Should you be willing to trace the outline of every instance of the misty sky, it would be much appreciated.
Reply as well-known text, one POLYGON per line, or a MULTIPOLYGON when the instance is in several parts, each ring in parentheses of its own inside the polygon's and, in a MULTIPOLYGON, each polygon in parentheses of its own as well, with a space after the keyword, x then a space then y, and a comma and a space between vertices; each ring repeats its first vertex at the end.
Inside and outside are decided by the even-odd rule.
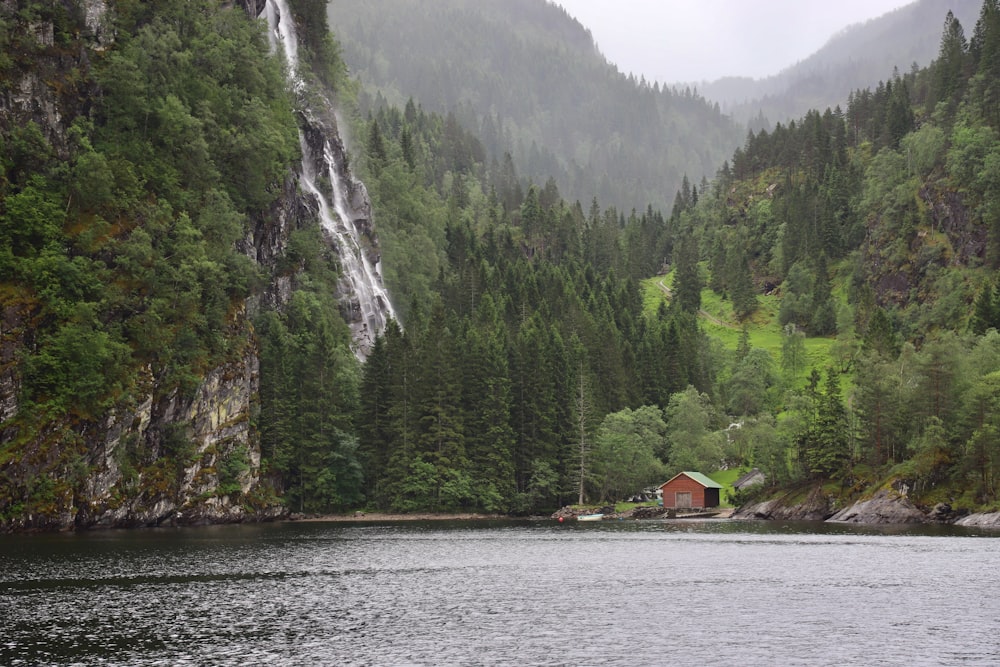
POLYGON ((847 26, 874 18, 914 0, 554 0, 591 32, 602 53, 622 71, 645 76, 646 80, 669 83, 711 81, 723 76, 736 75, 759 78, 774 74, 814 53, 833 35, 847 26))

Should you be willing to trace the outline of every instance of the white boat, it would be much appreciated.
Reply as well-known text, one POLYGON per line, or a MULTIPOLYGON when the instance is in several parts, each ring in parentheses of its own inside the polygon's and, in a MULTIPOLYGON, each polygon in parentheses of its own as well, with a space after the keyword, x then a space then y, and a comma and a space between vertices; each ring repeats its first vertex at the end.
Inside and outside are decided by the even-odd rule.
POLYGON ((595 514, 579 515, 577 518, 578 521, 601 521, 605 515, 602 513, 597 513, 595 514))

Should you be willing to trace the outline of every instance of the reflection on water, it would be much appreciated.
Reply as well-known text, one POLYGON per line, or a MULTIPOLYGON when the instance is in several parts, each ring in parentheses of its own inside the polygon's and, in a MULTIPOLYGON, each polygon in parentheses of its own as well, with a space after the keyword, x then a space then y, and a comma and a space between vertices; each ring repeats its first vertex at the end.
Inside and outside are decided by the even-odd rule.
POLYGON ((806 523, 682 522, 609 522, 589 524, 526 522, 443 522, 378 525, 319 523, 0 537, 0 664, 254 665, 258 664, 399 665, 494 664, 573 665, 722 664, 827 665, 1000 664, 1000 604, 995 583, 1000 545, 994 534, 945 528, 874 528, 806 523))

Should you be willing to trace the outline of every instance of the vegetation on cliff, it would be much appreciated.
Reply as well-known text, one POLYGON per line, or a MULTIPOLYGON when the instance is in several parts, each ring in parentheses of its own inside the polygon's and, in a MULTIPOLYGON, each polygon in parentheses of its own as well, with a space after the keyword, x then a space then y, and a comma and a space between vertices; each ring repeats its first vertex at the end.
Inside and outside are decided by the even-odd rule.
MULTIPOLYGON (((76 4, 28 3, 2 8, 3 80, 31 91, 25 99, 9 93, 0 118, 0 273, 3 281, 5 409, 0 466, 0 518, 16 522, 28 515, 44 526, 48 515, 91 502, 92 476, 105 469, 103 438, 112 441, 120 414, 153 421, 141 440, 116 446, 114 469, 122 472, 112 498, 149 497, 151 501, 179 486, 193 455, 189 425, 167 415, 177 401, 189 400, 211 371, 256 355, 254 335, 244 312, 248 297, 262 292, 286 266, 255 263, 255 227, 268 227, 299 149, 292 103, 280 61, 271 55, 261 25, 247 19, 245 12, 212 2, 170 2, 153 4, 111 3, 96 23, 76 4)), ((247 466, 246 442, 207 469, 219 477, 218 493, 228 495, 247 466)), ((203 455, 209 463, 224 454, 213 447, 203 455)), ((321 270, 302 278, 323 282, 321 270)))

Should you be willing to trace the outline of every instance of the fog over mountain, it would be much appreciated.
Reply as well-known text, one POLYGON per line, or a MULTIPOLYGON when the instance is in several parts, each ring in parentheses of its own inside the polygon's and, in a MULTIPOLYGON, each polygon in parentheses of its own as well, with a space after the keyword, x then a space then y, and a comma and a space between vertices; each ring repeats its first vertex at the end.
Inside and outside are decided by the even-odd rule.
POLYGON ((696 7, 666 7, 638 2, 628 4, 629 11, 610 13, 606 5, 590 0, 567 0, 562 4, 590 30, 603 53, 624 71, 682 88, 691 86, 739 122, 758 128, 797 118, 813 108, 844 106, 851 91, 877 85, 896 68, 905 73, 915 64, 925 66, 937 57, 943 17, 951 10, 970 33, 982 6, 980 0, 919 0, 909 3, 892 0, 828 4, 780 2, 760 4, 725 2, 696 7))
POLYGON ((798 0, 769 0, 765 2, 747 2, 743 0, 719 0, 709 3, 667 3, 657 0, 629 0, 625 2, 609 3, 602 0, 556 0, 558 4, 590 30, 602 53, 624 72, 662 83, 710 81, 727 76, 764 77, 775 74, 814 53, 833 35, 847 27, 879 16, 907 4, 906 0, 844 0, 834 3, 802 2, 798 0))

